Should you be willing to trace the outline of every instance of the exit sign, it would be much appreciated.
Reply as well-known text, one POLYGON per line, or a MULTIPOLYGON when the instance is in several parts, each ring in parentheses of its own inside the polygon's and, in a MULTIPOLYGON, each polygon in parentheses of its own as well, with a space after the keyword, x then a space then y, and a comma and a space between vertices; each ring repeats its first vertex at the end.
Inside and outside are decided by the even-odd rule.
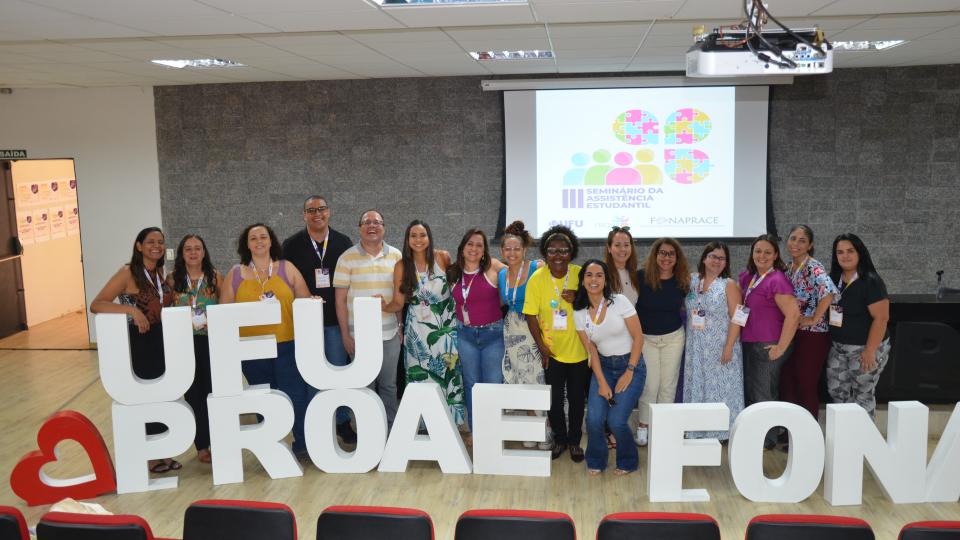
POLYGON ((0 159, 23 159, 27 158, 27 154, 26 150, 6 150, 0 149, 0 159))

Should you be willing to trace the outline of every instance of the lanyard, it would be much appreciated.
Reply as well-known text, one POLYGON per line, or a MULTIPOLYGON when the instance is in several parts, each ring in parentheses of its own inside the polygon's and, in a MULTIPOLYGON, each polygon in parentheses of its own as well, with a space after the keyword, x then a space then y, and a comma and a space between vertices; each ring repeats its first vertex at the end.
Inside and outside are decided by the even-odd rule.
POLYGON ((795 283, 799 275, 806 267, 809 260, 809 254, 804 260, 797 270, 793 273, 791 281, 795 283))
POLYGON ((191 305, 194 310, 197 306, 197 302, 200 292, 202 285, 203 280, 203 276, 199 277, 195 290, 192 284, 191 279, 189 275, 187 275, 188 292, 190 289, 194 289, 193 293, 190 294, 191 300, 191 305))
POLYGON ((158 293, 161 305, 163 305, 164 298, 164 294, 160 277, 159 273, 154 274, 153 279, 151 279, 151 275, 144 267, 144 272, 149 282, 154 285, 158 293))
POLYGON ((557 308, 562 300, 562 291, 567 289, 568 282, 570 273, 568 268, 565 276, 563 285, 562 290, 557 288, 557 284, 555 279, 551 275, 551 281, 554 288, 555 294, 555 300, 551 304, 557 303, 556 305, 551 307, 555 309, 557 308))
POLYGON ((517 276, 514 283, 510 304, 511 308, 515 308, 517 291, 518 291, 519 285, 520 280, 524 272, 524 267, 527 261, 522 261, 520 269, 518 271, 517 276))
POLYGON ((838 292, 842 294, 844 290, 848 289, 850 285, 852 285, 859 277, 857 273, 855 273, 852 278, 849 282, 844 281, 841 274, 840 281, 838 285, 838 292))
POLYGON ((460 283, 464 304, 466 307, 467 300, 472 286, 478 275, 480 275, 481 271, 479 268, 473 275, 473 277, 467 285, 465 281, 466 272, 464 272, 464 276, 461 277, 460 283))
POLYGON ((257 282, 260 287, 261 293, 261 297, 264 293, 265 286, 269 281, 272 277, 272 272, 273 262, 272 259, 268 268, 268 277, 266 281, 261 280, 259 272, 256 267, 254 263, 251 261, 249 266, 254 273, 257 282))
POLYGON ((758 278, 755 274, 749 284, 747 290, 744 295, 744 303, 745 303, 750 294, 754 289, 760 285, 767 275, 771 273, 774 269, 772 266, 768 271, 758 278))
POLYGON ((599 322, 603 314, 604 309, 606 304, 606 299, 602 299, 599 306, 596 310, 595 315, 593 319, 594 325, 599 326, 599 322))
POLYGON ((325 255, 327 251, 329 236, 329 230, 323 242, 323 249, 322 254, 315 240, 311 236, 310 238, 313 248, 316 254, 320 260, 320 267, 323 268, 323 262, 325 255))

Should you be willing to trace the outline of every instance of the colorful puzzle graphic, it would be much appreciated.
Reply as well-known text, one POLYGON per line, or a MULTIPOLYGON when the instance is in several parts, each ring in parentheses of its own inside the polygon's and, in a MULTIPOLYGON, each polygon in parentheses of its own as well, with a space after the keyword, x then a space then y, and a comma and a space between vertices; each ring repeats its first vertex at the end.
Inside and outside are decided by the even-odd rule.
POLYGON ((668 176, 679 184, 693 184, 701 182, 709 174, 710 164, 709 157, 704 152, 694 149, 668 149, 664 151, 665 163, 665 168, 668 176))
POLYGON ((639 109, 631 109, 617 116, 613 124, 613 131, 616 137, 622 142, 633 145, 659 144, 660 125, 656 117, 649 112, 639 109))
POLYGON ((668 117, 664 130, 664 143, 669 145, 674 144, 692 144, 703 141, 710 133, 712 129, 712 124, 708 115, 695 108, 684 108, 676 111, 668 117))

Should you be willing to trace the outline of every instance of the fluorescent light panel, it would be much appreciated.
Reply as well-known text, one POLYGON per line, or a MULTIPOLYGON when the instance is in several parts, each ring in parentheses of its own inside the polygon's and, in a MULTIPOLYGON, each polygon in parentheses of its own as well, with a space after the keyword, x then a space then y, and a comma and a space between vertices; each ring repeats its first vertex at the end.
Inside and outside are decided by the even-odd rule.
POLYGON ((178 69, 188 67, 205 68, 244 67, 244 64, 227 60, 219 59, 181 59, 175 60, 153 59, 152 63, 178 69))
POLYGON ((377 5, 393 7, 395 6, 454 5, 498 4, 527 4, 527 0, 373 0, 377 5))
POLYGON ((509 61, 524 60, 547 59, 554 58, 554 52, 547 50, 543 50, 521 51, 486 51, 470 52, 469 54, 474 60, 483 61, 495 61, 505 60, 509 61))
POLYGON ((867 41, 833 41, 832 43, 834 50, 865 51, 879 51, 887 49, 906 43, 906 40, 895 40, 867 41))

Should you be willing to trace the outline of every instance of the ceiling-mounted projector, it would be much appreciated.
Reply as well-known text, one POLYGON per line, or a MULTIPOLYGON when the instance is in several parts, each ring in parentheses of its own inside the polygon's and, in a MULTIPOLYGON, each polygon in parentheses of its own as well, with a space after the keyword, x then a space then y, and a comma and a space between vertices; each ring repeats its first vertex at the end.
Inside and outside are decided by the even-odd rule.
POLYGON ((694 31, 695 43, 686 54, 686 76, 691 77, 726 77, 772 75, 801 75, 830 73, 833 68, 833 48, 818 28, 796 29, 788 28, 771 15, 766 6, 759 0, 745 0, 744 8, 745 20, 738 24, 718 27, 707 33, 700 27, 694 31), (777 27, 765 27, 769 20, 775 22, 777 27))
POLYGON ((822 42, 819 50, 796 39, 795 34, 804 37, 813 44, 820 33, 817 29, 791 30, 789 34, 781 29, 767 29, 761 33, 767 43, 772 43, 777 50, 771 48, 757 36, 746 38, 747 30, 726 30, 721 33, 714 31, 692 47, 686 54, 686 76, 691 77, 726 77, 768 75, 798 75, 831 73, 833 66, 833 50, 829 43, 822 42), (753 51, 748 47, 747 43, 753 46, 753 51))

